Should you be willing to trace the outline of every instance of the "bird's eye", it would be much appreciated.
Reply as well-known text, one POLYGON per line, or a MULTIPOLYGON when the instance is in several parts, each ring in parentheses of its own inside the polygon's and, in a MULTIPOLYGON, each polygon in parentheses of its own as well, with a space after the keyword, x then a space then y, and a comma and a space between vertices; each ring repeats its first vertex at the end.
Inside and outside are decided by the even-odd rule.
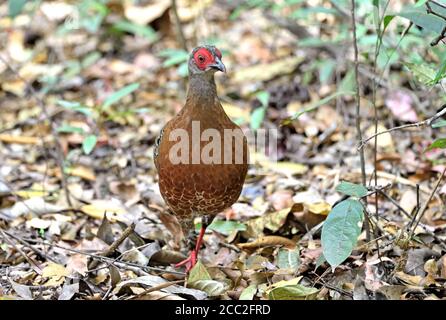
POLYGON ((201 63, 205 61, 205 59, 201 54, 200 56, 199 54, 198 59, 201 63))

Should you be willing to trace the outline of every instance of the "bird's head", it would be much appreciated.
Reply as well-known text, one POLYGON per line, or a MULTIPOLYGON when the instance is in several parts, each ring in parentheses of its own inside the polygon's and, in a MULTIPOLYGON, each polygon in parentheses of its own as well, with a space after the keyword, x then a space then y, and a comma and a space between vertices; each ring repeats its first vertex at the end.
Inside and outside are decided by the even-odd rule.
POLYGON ((224 65, 221 60, 222 59, 222 55, 219 49, 214 46, 206 45, 195 48, 192 52, 190 56, 188 67, 189 67, 189 74, 193 75, 204 74, 213 74, 217 71, 227 72, 224 65))

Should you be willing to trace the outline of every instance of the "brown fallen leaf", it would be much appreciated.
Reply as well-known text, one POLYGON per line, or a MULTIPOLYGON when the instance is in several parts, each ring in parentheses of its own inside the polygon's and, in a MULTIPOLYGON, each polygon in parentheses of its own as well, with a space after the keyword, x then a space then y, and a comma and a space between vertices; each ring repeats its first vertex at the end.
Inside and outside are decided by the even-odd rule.
POLYGON ((181 240, 184 238, 184 235, 180 224, 174 215, 170 214, 166 212, 162 211, 161 213, 160 211, 159 217, 161 221, 167 229, 172 235, 174 239, 175 245, 179 248, 181 240))
POLYGON ((227 114, 231 119, 243 119, 247 124, 250 120, 250 113, 248 109, 247 108, 243 108, 236 105, 223 102, 222 101, 222 106, 227 114))
POLYGON ((136 181, 111 181, 109 187, 111 192, 119 196, 127 201, 133 199, 139 195, 136 186, 136 181))
POLYGON ((40 141, 40 139, 36 137, 28 136, 17 136, 5 134, 0 134, 0 141, 6 143, 26 144, 30 144, 35 145, 39 143, 40 141))
POLYGON ((404 210, 410 214, 416 206, 417 204, 417 198, 416 194, 413 190, 409 189, 410 190, 405 191, 402 196, 400 201, 400 205, 404 210))
POLYGON ((446 278, 446 255, 444 255, 439 261, 440 272, 440 276, 443 278, 446 278))
POLYGON ((247 222, 247 230, 243 233, 248 237, 258 237, 259 235, 263 235, 263 231, 265 228, 271 230, 269 231, 275 232, 281 228, 285 223, 290 212, 290 208, 286 208, 279 211, 266 214, 261 216, 257 218, 251 219, 247 222))
POLYGON ((423 277, 421 276, 415 276, 409 275, 401 271, 400 272, 396 272, 396 277, 398 278, 405 283, 411 285, 416 286, 420 286, 423 280, 423 277))
POLYGON ((296 243, 293 241, 287 238, 279 236, 265 236, 259 238, 252 242, 238 244, 238 248, 245 250, 254 250, 254 249, 266 247, 271 246, 283 246, 289 249, 293 249, 296 247, 296 243))
POLYGON ((49 278, 45 285, 50 286, 57 286, 61 285, 64 281, 66 276, 70 275, 69 274, 68 270, 62 265, 55 263, 48 263, 48 264, 42 271, 42 277, 44 277, 49 278))
POLYGON ((66 265, 67 263, 66 269, 69 274, 73 275, 75 271, 83 276, 85 276, 88 270, 88 265, 87 267, 88 261, 88 257, 85 255, 79 254, 75 254, 71 256, 67 259, 66 265))
POLYGON ((166 10, 168 10, 172 3, 168 0, 162 0, 160 1, 156 1, 145 6, 135 6, 133 2, 125 2, 124 7, 124 13, 127 19, 139 25, 146 25, 162 16, 166 10))
POLYGON ((232 78, 235 83, 239 83, 253 81, 262 81, 271 79, 278 75, 282 75, 287 74, 293 71, 304 59, 303 57, 289 57, 280 60, 269 63, 255 65, 240 69, 236 71, 232 78))
POLYGON ((116 201, 104 200, 93 200, 90 204, 82 206, 80 209, 82 212, 94 218, 99 219, 103 218, 105 212, 107 213, 107 217, 112 221, 118 220, 123 222, 127 220, 123 216, 127 211, 125 207, 121 204, 116 201))
POLYGON ((74 166, 76 167, 68 168, 67 173, 68 174, 72 176, 76 176, 81 178, 85 180, 91 181, 95 181, 96 179, 96 177, 93 170, 84 166, 74 166))

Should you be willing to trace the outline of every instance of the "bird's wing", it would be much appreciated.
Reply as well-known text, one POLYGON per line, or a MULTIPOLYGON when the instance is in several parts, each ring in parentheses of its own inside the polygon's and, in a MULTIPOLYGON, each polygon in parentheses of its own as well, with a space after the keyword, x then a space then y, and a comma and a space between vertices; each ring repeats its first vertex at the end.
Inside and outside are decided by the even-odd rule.
POLYGON ((159 136, 156 138, 154 147, 153 156, 154 162, 157 169, 158 171, 159 169, 158 158, 159 152, 159 148, 161 141, 163 137, 165 126, 161 129, 159 136))

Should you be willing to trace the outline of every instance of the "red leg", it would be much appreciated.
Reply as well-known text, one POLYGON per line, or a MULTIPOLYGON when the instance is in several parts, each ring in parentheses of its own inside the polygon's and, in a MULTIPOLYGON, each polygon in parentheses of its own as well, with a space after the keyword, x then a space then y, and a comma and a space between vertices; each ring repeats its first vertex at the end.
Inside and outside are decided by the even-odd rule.
POLYGON ((201 227, 199 235, 197 239, 195 249, 192 250, 188 258, 174 265, 175 269, 176 268, 180 267, 184 265, 186 266, 186 273, 188 273, 195 265, 197 261, 198 253, 201 247, 203 239, 207 226, 207 224, 202 223, 202 227, 201 227))
POLYGON ((207 226, 202 223, 202 227, 201 227, 199 235, 197 239, 195 250, 197 253, 198 256, 198 252, 201 247, 203 239, 207 226))

